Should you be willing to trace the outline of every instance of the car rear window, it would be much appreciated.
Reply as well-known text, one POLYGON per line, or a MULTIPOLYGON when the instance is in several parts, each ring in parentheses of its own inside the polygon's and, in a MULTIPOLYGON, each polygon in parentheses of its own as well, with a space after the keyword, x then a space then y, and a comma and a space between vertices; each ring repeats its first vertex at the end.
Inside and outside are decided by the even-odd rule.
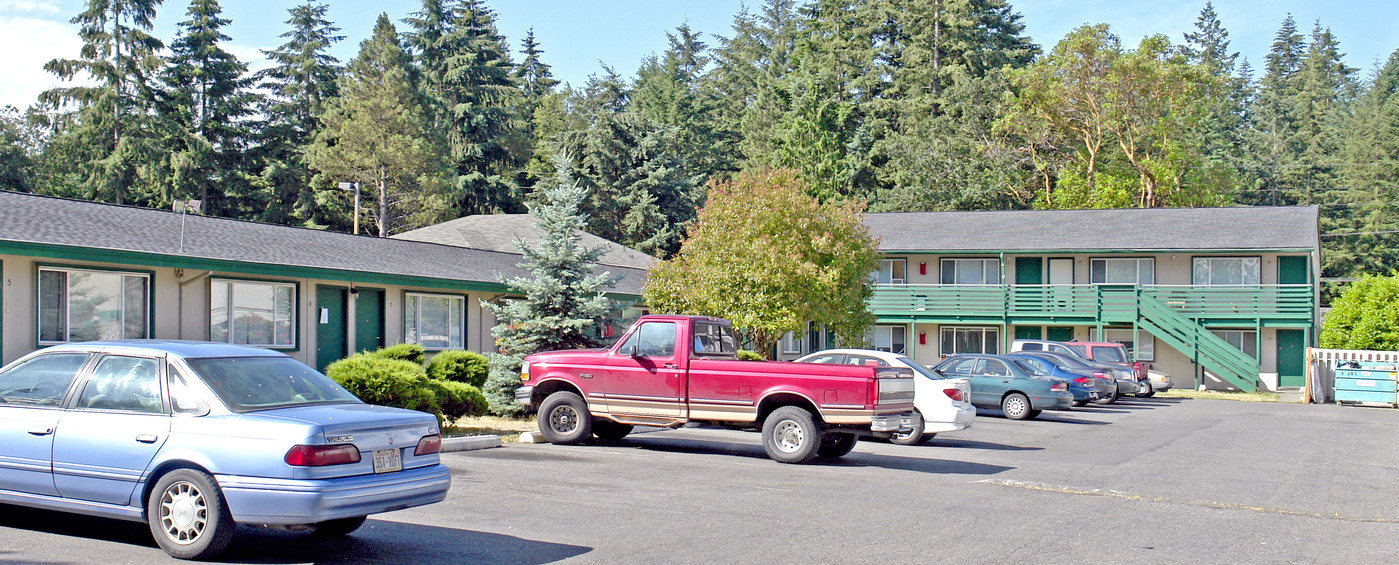
POLYGON ((224 358, 187 358, 187 363, 232 412, 243 412, 317 404, 342 403, 360 403, 359 399, 324 375, 293 359, 286 357, 228 357, 224 358))
POLYGON ((1126 362, 1126 358, 1118 347, 1100 346, 1095 346, 1093 349, 1094 359, 1097 360, 1111 362, 1126 362))

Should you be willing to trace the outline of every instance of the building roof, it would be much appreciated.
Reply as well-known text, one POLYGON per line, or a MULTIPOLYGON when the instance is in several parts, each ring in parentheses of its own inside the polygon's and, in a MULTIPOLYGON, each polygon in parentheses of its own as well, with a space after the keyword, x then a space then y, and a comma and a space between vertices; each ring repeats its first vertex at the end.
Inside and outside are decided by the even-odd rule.
POLYGON ((1306 250, 1319 249, 1319 208, 1315 206, 1276 207, 1168 208, 1088 210, 1034 210, 966 212, 869 213, 864 220, 872 235, 880 238, 883 253, 912 252, 984 253, 989 252, 1086 251, 1152 252, 1306 250))
MULTIPOLYGON (((33 255, 154 266, 194 268, 220 271, 418 286, 504 291, 499 279, 530 275, 517 265, 522 259, 520 254, 398 239, 373 237, 204 216, 179 214, 169 211, 0 191, 0 250, 19 251, 33 255)), ((645 277, 645 270, 610 265, 598 268, 623 277, 611 291, 639 296, 645 277)))
MULTIPOLYGON (((464 217, 391 236, 395 238, 511 253, 519 253, 514 241, 518 239, 530 245, 537 245, 543 231, 534 225, 536 220, 531 214, 484 214, 464 217)), ((603 265, 627 267, 637 269, 649 269, 657 259, 638 250, 630 248, 578 229, 582 247, 588 248, 605 247, 605 252, 598 262, 603 265)))

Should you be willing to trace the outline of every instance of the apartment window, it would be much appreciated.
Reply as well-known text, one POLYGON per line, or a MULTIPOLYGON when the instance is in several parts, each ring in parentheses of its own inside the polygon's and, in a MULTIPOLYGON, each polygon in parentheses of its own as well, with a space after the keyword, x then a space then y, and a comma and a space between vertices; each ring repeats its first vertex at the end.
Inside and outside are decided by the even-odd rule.
POLYGON ((1154 258, 1096 258, 1090 260, 1090 282, 1094 284, 1117 284, 1148 285, 1155 284, 1154 277, 1154 258))
POLYGON ((1134 334, 1133 330, 1129 328, 1105 328, 1099 339, 1101 341, 1123 343, 1132 359, 1139 361, 1154 361, 1154 336, 1145 331, 1139 331, 1134 334))
POLYGON ((290 348, 295 346, 295 311, 297 287, 292 283, 248 281, 215 279, 211 281, 210 341, 275 348, 290 348))
POLYGON ((871 348, 880 351, 901 354, 906 354, 906 326, 874 326, 866 337, 866 341, 871 344, 871 348))
POLYGON ((465 319, 465 298, 461 296, 408 293, 405 297, 404 306, 404 343, 416 343, 427 349, 464 349, 465 319))
POLYGON ((1229 286, 1256 285, 1260 284, 1260 257, 1227 257, 1223 258, 1195 257, 1192 263, 1192 281, 1194 285, 1203 286, 1229 286))
POLYGON ((873 276, 874 282, 878 284, 905 284, 907 281, 907 263, 906 259, 882 259, 880 262, 880 268, 873 276))
POLYGON ((990 327, 942 327, 941 332, 940 354, 947 355, 962 353, 973 353, 994 354, 998 353, 999 333, 998 328, 990 327))
POLYGON ((1257 346, 1257 331, 1253 330, 1211 330, 1212 333, 1226 341, 1254 359, 1258 359, 1257 346))
POLYGON ((117 339, 140 339, 149 337, 150 278, 148 274, 122 272, 40 267, 38 275, 38 324, 40 344, 117 339))
POLYGON ((1000 274, 999 263, 997 259, 941 259, 941 283, 945 285, 987 285, 1000 284, 1000 274))
POLYGON ((801 352, 801 343, 795 333, 789 331, 783 335, 781 342, 781 347, 784 354, 796 354, 801 352))

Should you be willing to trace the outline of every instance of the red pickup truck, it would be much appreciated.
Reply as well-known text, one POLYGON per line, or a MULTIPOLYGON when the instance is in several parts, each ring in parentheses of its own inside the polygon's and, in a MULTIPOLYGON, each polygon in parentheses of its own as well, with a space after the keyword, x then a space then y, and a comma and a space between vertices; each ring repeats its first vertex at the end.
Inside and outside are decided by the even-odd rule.
POLYGON ((522 386, 516 392, 517 403, 537 410, 540 432, 554 444, 576 444, 595 436, 603 440, 620 440, 637 425, 675 427, 694 422, 761 431, 765 452, 777 462, 806 463, 817 457, 836 458, 851 452, 859 436, 887 437, 896 432, 910 432, 914 385, 911 370, 901 368, 737 360, 738 341, 728 321, 712 317, 651 315, 640 318, 612 348, 603 350, 575 350, 538 353, 525 357, 521 371, 522 386))

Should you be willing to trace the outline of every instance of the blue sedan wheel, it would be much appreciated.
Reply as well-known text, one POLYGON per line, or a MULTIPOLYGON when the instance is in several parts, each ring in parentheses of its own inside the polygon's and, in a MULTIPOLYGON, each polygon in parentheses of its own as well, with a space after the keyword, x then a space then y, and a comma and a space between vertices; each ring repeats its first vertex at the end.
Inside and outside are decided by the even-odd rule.
POLYGON ((154 539, 166 553, 179 559, 201 559, 213 556, 223 550, 232 539, 235 526, 222 494, 209 474, 193 469, 177 469, 161 477, 152 491, 147 504, 147 517, 154 539))

